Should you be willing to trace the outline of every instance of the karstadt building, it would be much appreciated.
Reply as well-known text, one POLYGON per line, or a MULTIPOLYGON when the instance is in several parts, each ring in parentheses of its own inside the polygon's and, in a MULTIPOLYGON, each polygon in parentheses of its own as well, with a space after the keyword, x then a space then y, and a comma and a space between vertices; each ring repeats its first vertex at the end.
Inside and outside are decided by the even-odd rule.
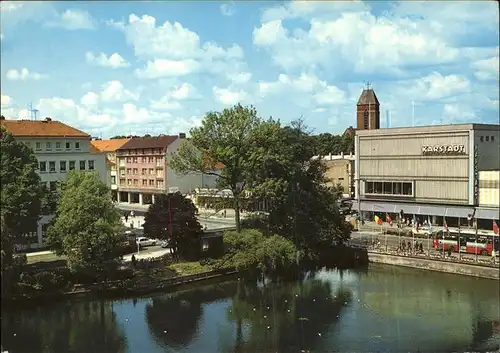
MULTIPOLYGON (((444 219, 450 225, 458 224, 459 219, 476 218, 480 227, 491 230, 493 220, 499 220, 500 160, 500 125, 480 124, 461 124, 396 128, 366 128, 367 124, 363 120, 366 109, 360 113, 358 103, 358 124, 364 124, 356 131, 355 142, 355 166, 356 202, 353 208, 359 210, 365 219, 377 213, 399 214, 402 210, 407 215, 415 215, 424 221, 429 215, 434 224, 442 224, 444 219)), ((378 111, 379 107, 374 91, 369 93, 363 92, 362 97, 373 97, 369 107, 378 111)), ((380 123, 372 122, 371 126, 378 127, 380 123)), ((379 114, 373 114, 378 118, 379 114)))

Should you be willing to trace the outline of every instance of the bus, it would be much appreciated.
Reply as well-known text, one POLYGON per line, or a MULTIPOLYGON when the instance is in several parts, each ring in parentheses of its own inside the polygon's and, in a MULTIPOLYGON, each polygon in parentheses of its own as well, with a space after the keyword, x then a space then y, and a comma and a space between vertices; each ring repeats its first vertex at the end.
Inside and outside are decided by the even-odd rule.
POLYGON ((474 230, 467 229, 458 231, 457 229, 450 229, 447 231, 438 231, 433 241, 433 247, 438 250, 446 250, 451 249, 451 251, 471 254, 486 255, 491 256, 493 248, 498 255, 500 249, 499 236, 492 231, 478 230, 477 236, 474 230))

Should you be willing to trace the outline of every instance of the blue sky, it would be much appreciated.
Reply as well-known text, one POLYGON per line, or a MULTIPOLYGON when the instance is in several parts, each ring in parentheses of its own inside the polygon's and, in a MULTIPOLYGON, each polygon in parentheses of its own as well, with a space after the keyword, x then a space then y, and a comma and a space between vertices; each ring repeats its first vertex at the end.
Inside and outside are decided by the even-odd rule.
POLYGON ((273 117, 288 122, 302 116, 314 132, 341 132, 350 125, 355 126, 356 102, 367 80, 372 83, 381 104, 382 128, 387 126, 386 115, 389 111, 390 126, 410 126, 412 122, 412 100, 415 105, 415 125, 422 125, 471 122, 499 123, 499 10, 495 1, 367 2, 215 2, 17 2, 2 1, 1 5, 1 112, 8 118, 28 118, 27 106, 31 101, 41 117, 50 116, 103 138, 118 134, 171 133, 185 132, 199 123, 207 111, 220 110, 239 102, 256 106, 262 118, 273 117))

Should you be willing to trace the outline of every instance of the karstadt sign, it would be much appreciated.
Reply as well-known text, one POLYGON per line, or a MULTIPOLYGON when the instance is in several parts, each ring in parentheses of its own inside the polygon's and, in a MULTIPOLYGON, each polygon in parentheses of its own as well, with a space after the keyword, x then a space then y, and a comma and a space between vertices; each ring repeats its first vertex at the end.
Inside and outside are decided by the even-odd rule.
POLYGON ((450 145, 423 145, 422 148, 422 155, 465 155, 466 153, 465 145, 459 144, 454 144, 450 145))

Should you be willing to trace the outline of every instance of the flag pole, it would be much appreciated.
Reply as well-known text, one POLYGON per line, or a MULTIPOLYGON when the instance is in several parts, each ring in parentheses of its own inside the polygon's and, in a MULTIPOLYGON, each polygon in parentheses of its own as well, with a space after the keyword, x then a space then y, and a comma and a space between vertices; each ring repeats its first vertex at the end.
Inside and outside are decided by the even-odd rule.
POLYGON ((461 260, 461 232, 460 217, 458 217, 458 255, 459 263, 461 260))
POLYGON ((428 216, 428 223, 427 246, 427 255, 429 258, 430 254, 430 235, 432 232, 432 226, 430 218, 430 216, 428 216))
POLYGON ((443 216, 443 225, 442 240, 441 244, 442 250, 442 254, 443 258, 445 257, 444 246, 444 242, 446 227, 446 223, 445 216, 443 216))
POLYGON ((477 247, 478 237, 478 231, 477 218, 474 218, 475 236, 475 262, 478 262, 478 254, 477 250, 478 246, 477 247))

